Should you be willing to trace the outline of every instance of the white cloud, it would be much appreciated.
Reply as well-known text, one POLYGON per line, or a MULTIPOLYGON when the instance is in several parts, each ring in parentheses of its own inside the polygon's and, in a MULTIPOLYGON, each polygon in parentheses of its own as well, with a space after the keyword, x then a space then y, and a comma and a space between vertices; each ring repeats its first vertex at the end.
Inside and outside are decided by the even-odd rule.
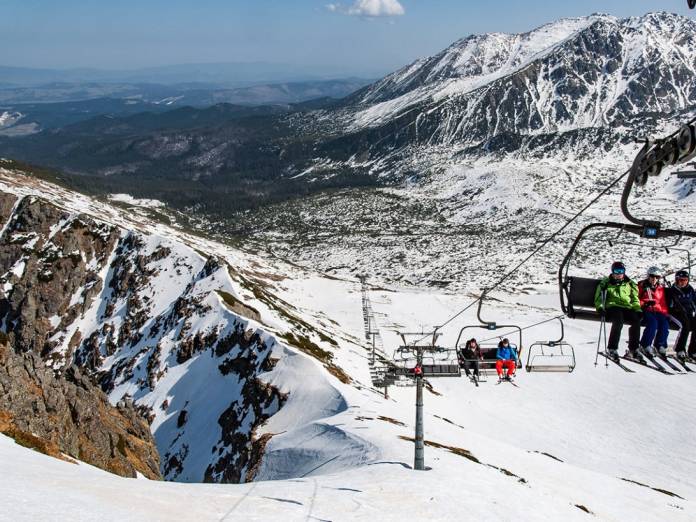
POLYGON ((345 8, 339 3, 331 3, 326 5, 327 9, 332 12, 338 12, 349 15, 367 17, 371 18, 400 16, 405 14, 405 10, 399 0, 355 0, 351 6, 345 8))

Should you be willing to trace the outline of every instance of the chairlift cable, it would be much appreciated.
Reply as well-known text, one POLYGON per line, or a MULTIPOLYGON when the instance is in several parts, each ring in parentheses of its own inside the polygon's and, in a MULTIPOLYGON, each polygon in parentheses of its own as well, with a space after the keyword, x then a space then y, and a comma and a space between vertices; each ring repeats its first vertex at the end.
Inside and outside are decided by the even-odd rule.
MULTIPOLYGON (((523 327, 519 330, 524 331, 543 324, 560 319, 565 317, 565 313, 539 322, 534 324, 523 327)), ((496 336, 481 340, 481 343, 507 336, 517 332, 516 331, 509 332, 502 334, 496 335, 496 336)))
POLYGON ((614 180, 580 210, 555 232, 541 243, 537 248, 493 285, 483 291, 481 295, 471 303, 437 327, 437 329, 442 329, 460 316, 466 311, 485 297, 487 293, 501 285, 503 283, 543 249, 561 233, 573 223, 587 210, 607 193, 630 173, 630 168, 614 180))

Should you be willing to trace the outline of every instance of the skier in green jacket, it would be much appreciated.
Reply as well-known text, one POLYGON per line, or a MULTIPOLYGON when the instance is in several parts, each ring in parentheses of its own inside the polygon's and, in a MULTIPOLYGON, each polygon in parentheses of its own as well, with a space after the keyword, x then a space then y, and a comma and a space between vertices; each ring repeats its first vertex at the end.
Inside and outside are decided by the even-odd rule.
POLYGON ((595 307, 605 320, 612 324, 607 346, 610 356, 615 360, 619 359, 618 347, 622 330, 624 324, 629 324, 629 356, 643 363, 643 358, 638 350, 639 346, 641 315, 641 308, 637 284, 626 276, 626 268, 622 262, 616 262, 612 264, 610 275, 601 280, 595 292, 595 307))

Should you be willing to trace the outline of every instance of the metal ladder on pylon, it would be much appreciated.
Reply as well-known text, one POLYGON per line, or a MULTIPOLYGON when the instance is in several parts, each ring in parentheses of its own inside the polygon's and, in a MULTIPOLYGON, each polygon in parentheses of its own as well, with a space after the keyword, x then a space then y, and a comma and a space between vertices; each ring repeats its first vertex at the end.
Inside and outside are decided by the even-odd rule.
POLYGON ((383 388, 385 397, 388 397, 388 386, 397 384, 398 378, 394 376, 392 371, 394 366, 392 359, 384 352, 383 342, 371 303, 369 296, 369 289, 366 276, 360 276, 362 288, 362 305, 365 334, 365 339, 370 342, 369 349, 369 358, 368 356, 371 380, 374 387, 379 388, 383 388))

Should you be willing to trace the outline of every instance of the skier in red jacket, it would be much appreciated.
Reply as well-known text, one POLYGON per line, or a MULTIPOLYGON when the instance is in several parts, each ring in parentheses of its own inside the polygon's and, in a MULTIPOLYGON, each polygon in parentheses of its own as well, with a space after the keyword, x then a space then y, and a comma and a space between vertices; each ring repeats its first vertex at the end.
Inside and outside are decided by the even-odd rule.
POLYGON ((667 343, 669 331, 669 313, 664 286, 662 284, 662 272, 657 266, 648 268, 646 279, 638 283, 640 304, 643 311, 643 319, 645 323, 645 328, 640 343, 641 349, 646 355, 653 356, 655 347, 662 355, 666 355, 667 343))

